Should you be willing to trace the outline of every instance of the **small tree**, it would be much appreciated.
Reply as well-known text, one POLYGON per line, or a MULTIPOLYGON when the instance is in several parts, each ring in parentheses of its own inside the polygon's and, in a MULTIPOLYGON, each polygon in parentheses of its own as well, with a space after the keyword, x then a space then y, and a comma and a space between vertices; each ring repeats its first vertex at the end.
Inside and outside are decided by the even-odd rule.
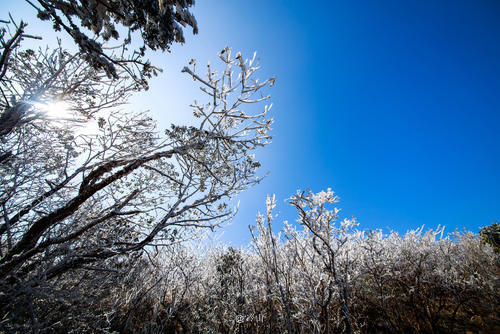
POLYGON ((492 225, 481 228, 480 235, 483 242, 483 243, 488 244, 496 251, 494 252, 500 252, 500 225, 496 222, 495 221, 492 225))
POLYGON ((284 311, 284 320, 288 333, 295 333, 297 330, 292 318, 292 311, 293 307, 290 292, 289 268, 286 263, 280 256, 280 236, 275 235, 272 230, 273 210, 276 205, 274 196, 270 197, 268 196, 266 200, 266 217, 260 214, 256 218, 258 235, 255 232, 255 227, 251 226, 250 230, 252 237, 252 245, 260 259, 264 267, 264 275, 266 290, 266 302, 270 318, 271 325, 271 330, 274 330, 272 326, 277 325, 277 311, 274 303, 275 295, 277 295, 282 304, 284 311))
MULTIPOLYGON (((354 219, 344 219, 338 227, 335 223, 338 217, 337 214, 339 210, 335 207, 333 211, 327 209, 327 205, 336 203, 338 199, 329 188, 328 191, 314 194, 309 190, 307 193, 298 191, 296 195, 292 196, 289 200, 290 205, 296 208, 299 216, 298 221, 312 236, 312 245, 314 249, 320 257, 324 265, 324 269, 332 278, 331 282, 335 285, 341 304, 342 319, 346 333, 353 333, 353 326, 351 313, 349 307, 350 283, 351 285, 349 272, 352 266, 349 260, 349 240, 350 236, 348 233, 356 224, 354 219)), ((328 296, 325 302, 322 306, 324 308, 323 312, 324 329, 327 333, 330 331, 329 324, 329 312, 328 307, 335 290, 332 284, 326 283, 328 287, 328 296)))

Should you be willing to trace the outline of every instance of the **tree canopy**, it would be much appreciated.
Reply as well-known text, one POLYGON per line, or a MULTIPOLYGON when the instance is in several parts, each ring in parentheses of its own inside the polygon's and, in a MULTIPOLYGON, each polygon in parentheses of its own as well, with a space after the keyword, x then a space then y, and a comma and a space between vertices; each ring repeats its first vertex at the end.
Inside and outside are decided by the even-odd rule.
POLYGON ((65 31, 74 41, 79 48, 85 60, 96 70, 104 70, 107 75, 118 78, 117 66, 124 69, 133 77, 143 85, 147 84, 146 80, 154 73, 154 69, 144 58, 146 49, 166 51, 172 43, 185 43, 183 29, 189 26, 196 35, 198 28, 196 19, 189 10, 194 4, 194 0, 146 0, 142 1, 126 0, 113 1, 103 0, 26 0, 37 10, 39 19, 52 21, 55 31, 65 31), (130 50, 135 33, 139 33, 139 38, 143 45, 138 48, 130 50), (114 47, 111 51, 103 49, 103 44, 112 40, 119 41, 119 45, 114 47))

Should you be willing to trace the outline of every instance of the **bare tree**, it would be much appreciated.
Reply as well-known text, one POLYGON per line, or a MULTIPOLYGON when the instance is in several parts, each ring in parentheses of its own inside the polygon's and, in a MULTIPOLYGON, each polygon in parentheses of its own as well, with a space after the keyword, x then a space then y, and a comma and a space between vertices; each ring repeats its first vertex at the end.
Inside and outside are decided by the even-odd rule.
MULTIPOLYGON (((331 282, 335 284, 341 302, 342 320, 345 326, 345 332, 349 333, 353 333, 352 317, 349 308, 350 282, 348 272, 350 265, 349 261, 345 261, 349 255, 346 251, 348 246, 349 236, 348 231, 357 224, 354 219, 350 220, 346 219, 338 226, 334 225, 337 218, 338 209, 336 208, 332 211, 327 209, 326 205, 336 203, 337 198, 329 188, 328 191, 315 194, 309 191, 307 194, 300 191, 289 199, 289 203, 297 209, 299 217, 298 221, 306 230, 312 234, 312 245, 314 249, 320 257, 326 271, 332 278, 331 282), (342 257, 344 261, 340 261, 342 257)), ((322 308, 323 308, 325 331, 330 333, 328 314, 328 306, 335 290, 332 285, 328 285, 328 295, 322 308)))
POLYGON ((208 98, 207 103, 193 103, 192 108, 199 121, 198 126, 172 126, 162 137, 155 128, 155 122, 145 113, 125 113, 116 109, 137 86, 125 72, 119 79, 109 79, 89 65, 83 57, 58 50, 39 53, 31 51, 16 52, 0 85, 4 94, 4 113, 11 108, 10 100, 26 106, 25 115, 29 121, 18 123, 2 136, 1 155, 10 155, 1 163, 1 176, 0 275, 2 279, 3 305, 17 297, 21 285, 33 288, 39 285, 39 278, 50 281, 79 268, 85 268, 114 257, 143 250, 147 246, 163 245, 188 236, 189 228, 215 228, 234 214, 229 202, 237 193, 260 181, 255 173, 260 165, 251 154, 255 148, 266 145, 271 138, 268 132, 272 123, 267 117, 268 106, 254 115, 243 111, 244 105, 266 101, 270 97, 259 92, 274 81, 259 82, 252 77, 258 66, 255 57, 246 62, 239 52, 234 58, 228 47, 219 56, 224 67, 218 75, 209 65, 204 78, 186 66, 183 71, 201 85, 208 98), (50 114, 50 108, 57 108, 56 100, 64 103, 72 120, 66 121, 50 114), (28 118, 32 114, 42 114, 43 117, 28 118))
POLYGON ((265 269, 266 299, 268 299, 269 311, 272 323, 276 323, 277 319, 276 310, 272 302, 276 290, 284 308, 285 322, 288 333, 293 333, 298 332, 292 319, 292 311, 293 307, 290 292, 290 286, 289 267, 285 260, 281 258, 279 249, 280 243, 279 236, 275 235, 272 230, 273 210, 275 206, 275 197, 268 196, 266 202, 266 217, 259 214, 257 217, 257 226, 258 234, 254 233, 255 228, 249 228, 252 235, 252 243, 253 247, 263 263, 265 269))

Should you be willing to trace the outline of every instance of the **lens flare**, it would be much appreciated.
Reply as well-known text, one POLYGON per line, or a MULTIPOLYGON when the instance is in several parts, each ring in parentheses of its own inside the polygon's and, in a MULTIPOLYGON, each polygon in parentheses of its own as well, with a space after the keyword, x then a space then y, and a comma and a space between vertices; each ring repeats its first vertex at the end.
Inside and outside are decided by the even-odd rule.
POLYGON ((67 102, 63 101, 56 101, 58 102, 40 103, 34 103, 34 107, 46 114, 49 119, 58 120, 73 120, 75 115, 71 110, 70 106, 67 102))

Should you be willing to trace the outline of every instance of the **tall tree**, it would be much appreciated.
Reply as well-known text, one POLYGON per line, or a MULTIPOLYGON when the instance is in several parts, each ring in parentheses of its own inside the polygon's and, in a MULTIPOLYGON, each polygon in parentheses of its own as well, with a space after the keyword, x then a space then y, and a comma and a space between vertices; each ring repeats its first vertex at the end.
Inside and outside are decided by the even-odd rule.
MULTIPOLYGON (((260 165, 251 152, 269 143, 272 120, 267 118, 268 108, 256 113, 245 113, 244 105, 262 102, 270 98, 260 92, 274 80, 260 82, 252 77, 259 67, 255 58, 246 61, 240 53, 233 55, 228 47, 218 55, 223 67, 218 73, 208 65, 206 77, 185 66, 183 72, 194 80, 207 95, 206 103, 192 103, 193 112, 198 121, 194 126, 174 125, 163 134, 157 130, 155 121, 146 113, 125 113, 119 109, 132 93, 142 88, 126 64, 112 62, 114 69, 97 66, 84 51, 73 55, 60 48, 44 51, 20 50, 20 43, 25 36, 25 23, 16 26, 12 35, 6 27, 1 34, 2 68, 0 81, 2 122, 0 149, 0 291, 1 328, 11 330, 27 319, 31 319, 33 329, 42 328, 38 314, 41 309, 40 301, 52 298, 66 286, 60 281, 73 282, 81 271, 107 271, 124 261, 128 264, 131 254, 150 251, 160 245, 167 245, 190 237, 190 230, 198 228, 215 228, 234 214, 229 203, 237 193, 259 182, 256 172, 260 165)), ((68 11, 65 1, 39 1, 58 5, 61 11, 68 11)))

